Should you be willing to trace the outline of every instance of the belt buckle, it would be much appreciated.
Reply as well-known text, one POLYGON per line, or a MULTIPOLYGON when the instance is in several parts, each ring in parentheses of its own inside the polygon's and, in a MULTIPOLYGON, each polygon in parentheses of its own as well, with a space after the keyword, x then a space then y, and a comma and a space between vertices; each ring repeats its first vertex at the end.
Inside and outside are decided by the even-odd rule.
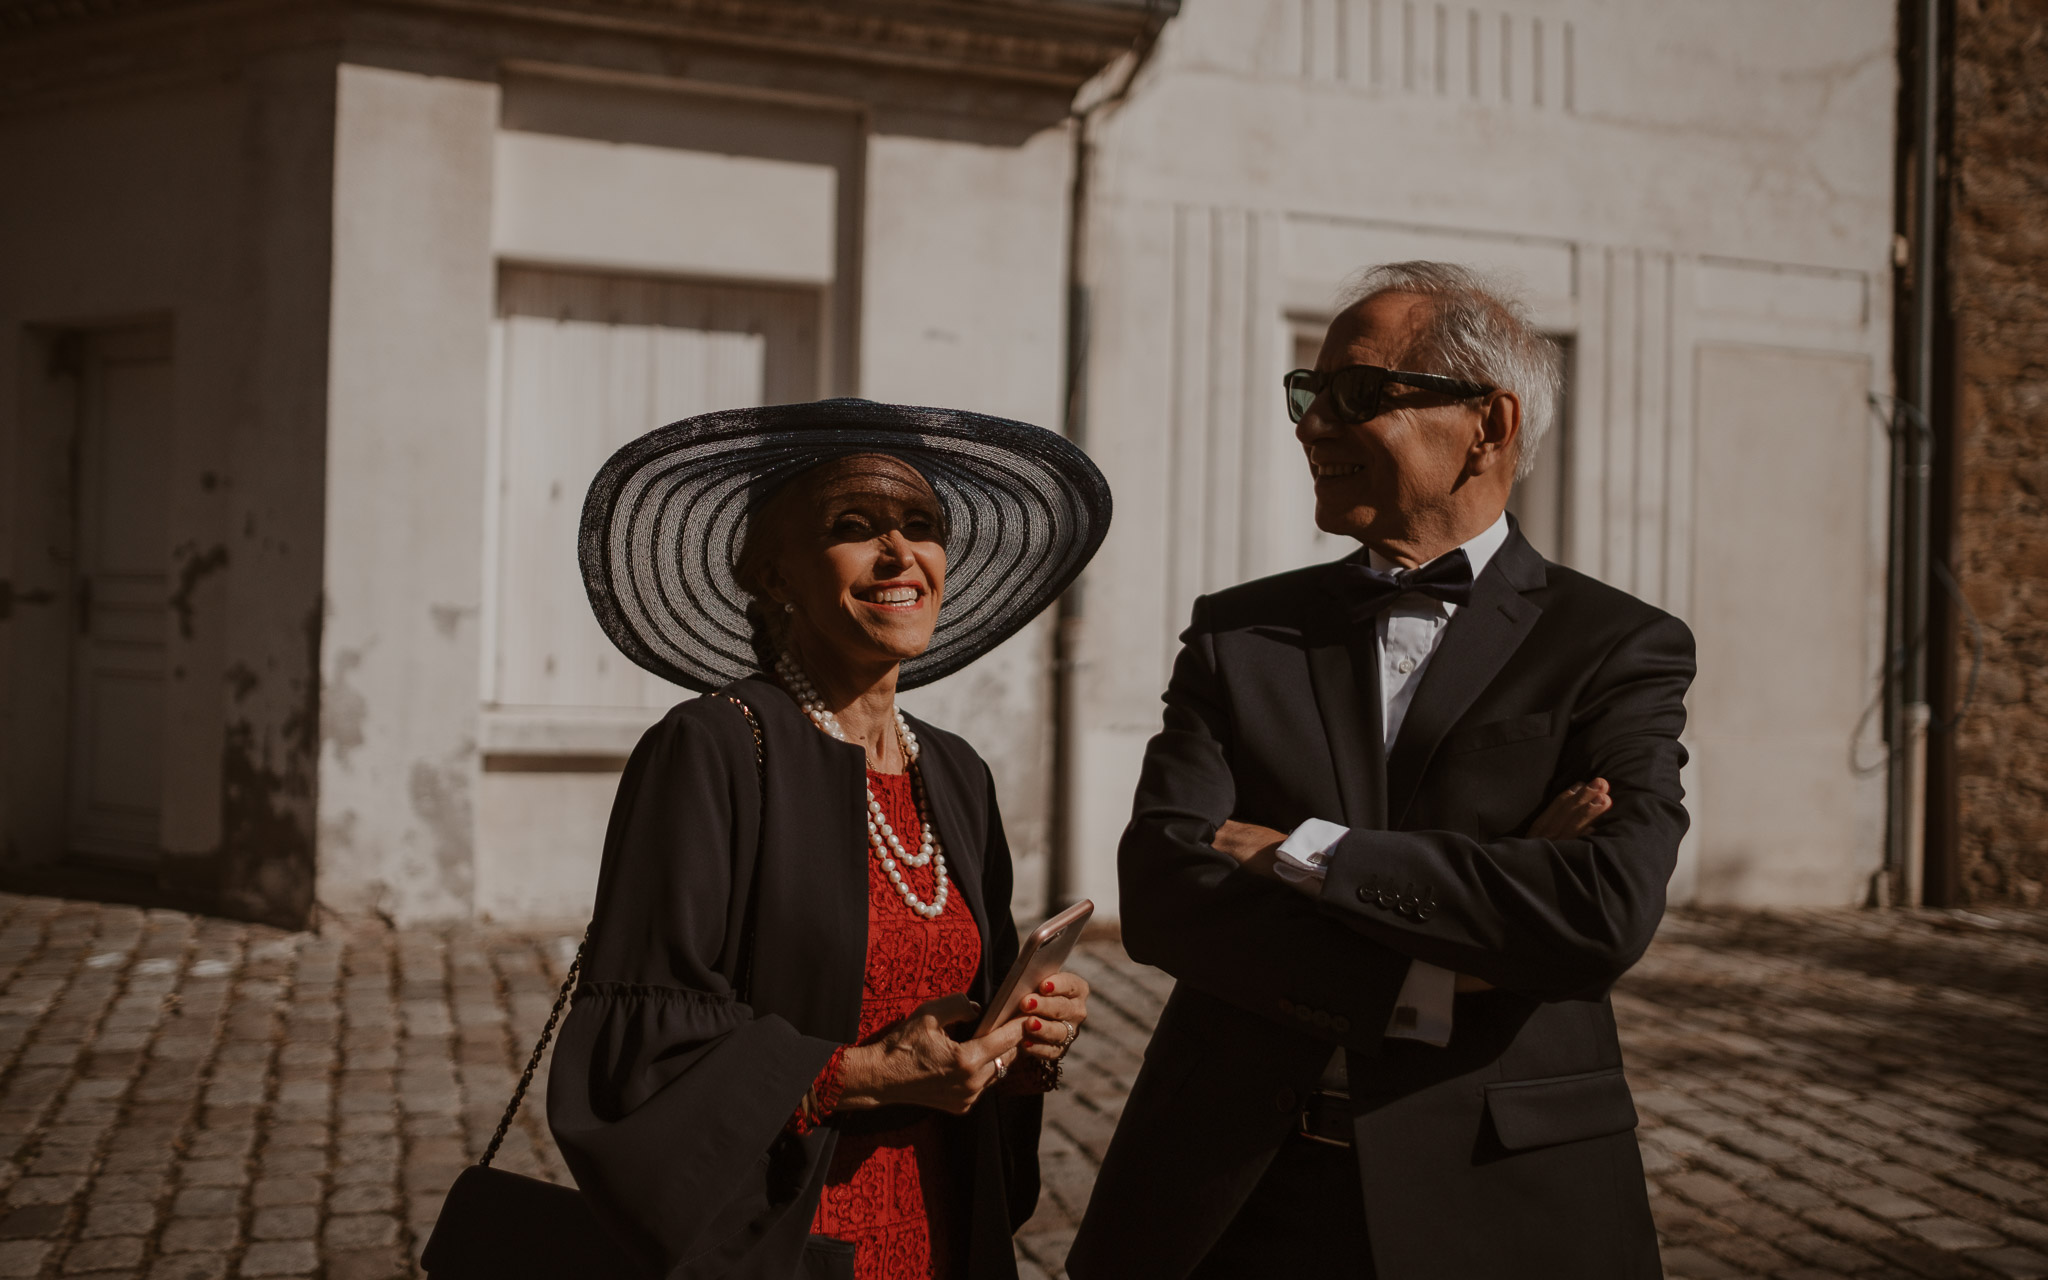
POLYGON ((1348 1101, 1348 1095, 1325 1090, 1310 1090, 1307 1100, 1297 1114, 1297 1134, 1304 1139, 1318 1144, 1341 1149, 1352 1149, 1354 1144, 1350 1141, 1329 1138, 1312 1131, 1309 1122, 1310 1109, 1334 1100, 1348 1101))

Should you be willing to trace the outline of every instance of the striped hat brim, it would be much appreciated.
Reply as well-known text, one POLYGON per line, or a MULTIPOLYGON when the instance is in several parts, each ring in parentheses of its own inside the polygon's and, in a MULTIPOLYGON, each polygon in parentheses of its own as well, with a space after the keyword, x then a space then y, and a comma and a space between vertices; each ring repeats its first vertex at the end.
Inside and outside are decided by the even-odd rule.
POLYGON ((965 411, 841 400, 727 410, 669 423, 625 445, 601 467, 585 500, 580 529, 579 561, 593 611, 610 640, 637 665, 688 688, 707 692, 759 671, 744 592, 732 570, 753 508, 786 480, 832 456, 875 451, 901 457, 928 477, 949 519, 946 588, 930 647, 901 665, 898 688, 916 688, 959 670, 1016 633, 1072 583, 1102 543, 1113 509, 1107 482, 1083 451, 1054 432, 1020 422, 965 411))

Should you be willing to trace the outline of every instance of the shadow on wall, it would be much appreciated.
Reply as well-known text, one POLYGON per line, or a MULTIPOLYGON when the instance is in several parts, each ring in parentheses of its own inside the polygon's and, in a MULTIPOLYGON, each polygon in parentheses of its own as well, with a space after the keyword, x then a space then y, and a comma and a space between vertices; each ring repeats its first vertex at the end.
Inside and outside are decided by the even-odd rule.
POLYGON ((1694 884, 1689 901, 1703 903, 1720 903, 1745 900, 1746 890, 1762 861, 1756 849, 1746 847, 1716 848, 1711 857, 1697 859, 1694 884))

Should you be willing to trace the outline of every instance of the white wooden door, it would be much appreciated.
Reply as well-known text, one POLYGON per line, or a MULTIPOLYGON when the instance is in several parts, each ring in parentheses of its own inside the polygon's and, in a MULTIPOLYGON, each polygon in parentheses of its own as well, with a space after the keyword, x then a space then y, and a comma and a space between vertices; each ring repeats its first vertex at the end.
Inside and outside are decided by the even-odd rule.
POLYGON ((592 475, 617 447, 654 427, 705 411, 809 398, 816 384, 821 296, 816 290, 709 285, 509 268, 501 280, 495 560, 490 662, 485 701, 497 707, 578 714, 667 709, 683 691, 636 667, 607 641, 590 612, 576 559, 579 512, 592 475))
POLYGON ((72 665, 71 761, 68 806, 69 847, 76 854, 123 859, 153 858, 160 843, 165 654, 169 623, 166 469, 170 460, 172 381, 169 334, 158 327, 92 334, 81 342, 81 391, 74 477, 76 626, 72 665))

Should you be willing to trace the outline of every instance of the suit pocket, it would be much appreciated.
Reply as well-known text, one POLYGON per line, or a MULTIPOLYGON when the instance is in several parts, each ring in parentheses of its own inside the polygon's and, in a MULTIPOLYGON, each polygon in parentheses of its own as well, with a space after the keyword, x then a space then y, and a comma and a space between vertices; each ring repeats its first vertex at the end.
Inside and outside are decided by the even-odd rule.
POLYGON ((855 1276, 856 1247, 854 1243, 827 1236, 813 1234, 808 1236, 803 1250, 799 1275, 802 1280, 852 1280, 855 1276))
POLYGON ((1496 720, 1455 732, 1445 740, 1439 758, 1477 751, 1550 735, 1556 719, 1555 713, 1543 712, 1496 720))
POLYGON ((1512 1152, 1622 1133, 1634 1129, 1639 1121, 1621 1068, 1613 1068, 1601 1071, 1535 1080, 1502 1082, 1485 1085, 1486 1107, 1501 1145, 1512 1152))

